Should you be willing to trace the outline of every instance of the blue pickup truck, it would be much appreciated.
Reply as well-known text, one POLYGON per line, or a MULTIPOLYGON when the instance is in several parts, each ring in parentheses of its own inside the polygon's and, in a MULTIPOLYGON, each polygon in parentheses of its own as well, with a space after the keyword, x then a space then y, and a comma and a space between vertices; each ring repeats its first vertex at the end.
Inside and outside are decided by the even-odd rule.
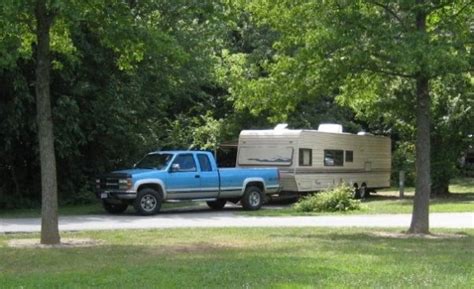
POLYGON ((251 210, 258 210, 262 206, 266 194, 273 194, 278 192, 280 188, 279 179, 279 172, 277 168, 249 168, 245 169, 235 168, 218 169, 213 154, 203 151, 159 151, 148 154, 131 169, 116 171, 96 178, 96 194, 102 201, 103 207, 107 212, 115 214, 123 212, 132 204, 138 213, 144 215, 156 214, 160 210, 162 202, 174 200, 193 200, 206 201, 209 207, 213 209, 222 209, 228 201, 236 203, 240 201, 244 209, 251 210))

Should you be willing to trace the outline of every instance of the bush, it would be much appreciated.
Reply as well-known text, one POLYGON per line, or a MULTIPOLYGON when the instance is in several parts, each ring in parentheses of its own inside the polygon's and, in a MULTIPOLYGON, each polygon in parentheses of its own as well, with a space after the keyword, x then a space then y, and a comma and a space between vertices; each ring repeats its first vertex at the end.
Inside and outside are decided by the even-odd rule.
POLYGON ((302 198, 299 202, 294 205, 296 210, 302 212, 328 212, 343 211, 356 210, 360 209, 360 201, 352 199, 353 188, 347 185, 342 185, 332 189, 319 193, 302 198))

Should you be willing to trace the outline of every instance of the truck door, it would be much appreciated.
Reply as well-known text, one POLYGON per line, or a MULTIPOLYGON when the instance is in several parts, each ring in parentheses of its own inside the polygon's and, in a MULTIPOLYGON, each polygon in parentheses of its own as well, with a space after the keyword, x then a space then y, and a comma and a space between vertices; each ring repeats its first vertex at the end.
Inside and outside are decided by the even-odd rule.
POLYGON ((200 172, 201 172, 200 176, 202 193, 207 197, 217 197, 219 193, 219 175, 217 170, 212 167, 211 162, 207 154, 198 153, 197 156, 200 168, 200 172))
POLYGON ((183 154, 179 154, 174 160, 171 166, 166 186, 168 197, 170 199, 176 198, 177 199, 189 199, 202 197, 200 190, 200 172, 199 172, 194 158, 192 153, 187 153, 183 154))

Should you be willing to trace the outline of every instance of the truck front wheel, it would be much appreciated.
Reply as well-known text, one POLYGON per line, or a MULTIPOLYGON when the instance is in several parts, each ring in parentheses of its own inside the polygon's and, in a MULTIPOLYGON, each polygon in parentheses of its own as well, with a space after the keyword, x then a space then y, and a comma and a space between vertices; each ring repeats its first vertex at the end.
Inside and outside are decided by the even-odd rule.
POLYGON ((158 213, 161 207, 162 201, 162 197, 158 192, 151 188, 144 188, 139 191, 137 197, 134 202, 134 207, 139 214, 144 215, 152 215, 158 213))
POLYGON ((247 187, 241 200, 241 203, 244 209, 249 210, 256 210, 260 209, 263 204, 264 199, 263 196, 261 189, 255 186, 250 186, 248 187, 247 187))
POLYGON ((103 207, 105 210, 106 211, 111 214, 118 214, 123 213, 127 208, 128 206, 129 205, 124 203, 116 204, 109 203, 105 201, 102 202, 103 207))

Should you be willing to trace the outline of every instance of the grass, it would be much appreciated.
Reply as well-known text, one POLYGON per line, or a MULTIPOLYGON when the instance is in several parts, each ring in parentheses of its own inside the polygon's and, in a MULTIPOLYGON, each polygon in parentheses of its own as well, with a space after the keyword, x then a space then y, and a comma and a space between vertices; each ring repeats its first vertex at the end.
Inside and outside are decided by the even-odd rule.
MULTIPOLYGON (((99 200, 96 202, 91 204, 77 205, 59 206, 59 216, 89 215, 103 215, 107 214, 102 207, 99 200)), ((22 209, 4 210, 0 210, 0 218, 35 218, 41 216, 41 208, 33 208, 31 209, 22 209)), ((183 202, 171 203, 164 203, 162 206, 162 210, 175 209, 185 207, 193 208, 202 206, 208 208, 205 204, 194 202, 188 201, 183 202)), ((131 214, 135 211, 132 206, 129 206, 126 212, 131 214)))
MULTIPOLYGON (((362 201, 361 209, 356 211, 343 212, 342 214, 388 214, 411 213, 413 208, 413 202, 414 188, 407 188, 405 191, 405 199, 399 199, 399 193, 397 187, 380 191, 366 200, 362 201)), ((453 179, 450 189, 451 195, 445 198, 435 198, 430 200, 430 212, 474 212, 474 178, 453 179)), ((252 212, 244 212, 245 215, 260 216, 282 216, 305 215, 317 215, 340 214, 342 212, 328 213, 310 213, 298 212, 291 206, 275 206, 269 205, 263 210, 252 212)))
POLYGON ((38 234, 0 235, 0 288, 470 288, 474 288, 472 254, 474 247, 474 230, 466 230, 464 238, 446 240, 418 239, 396 239, 375 236, 371 230, 350 229, 294 228, 256 228, 234 229, 177 229, 63 233, 62 238, 91 238, 104 241, 103 245, 89 248, 35 249, 19 249, 6 247, 7 240, 18 238, 38 238, 38 234))

